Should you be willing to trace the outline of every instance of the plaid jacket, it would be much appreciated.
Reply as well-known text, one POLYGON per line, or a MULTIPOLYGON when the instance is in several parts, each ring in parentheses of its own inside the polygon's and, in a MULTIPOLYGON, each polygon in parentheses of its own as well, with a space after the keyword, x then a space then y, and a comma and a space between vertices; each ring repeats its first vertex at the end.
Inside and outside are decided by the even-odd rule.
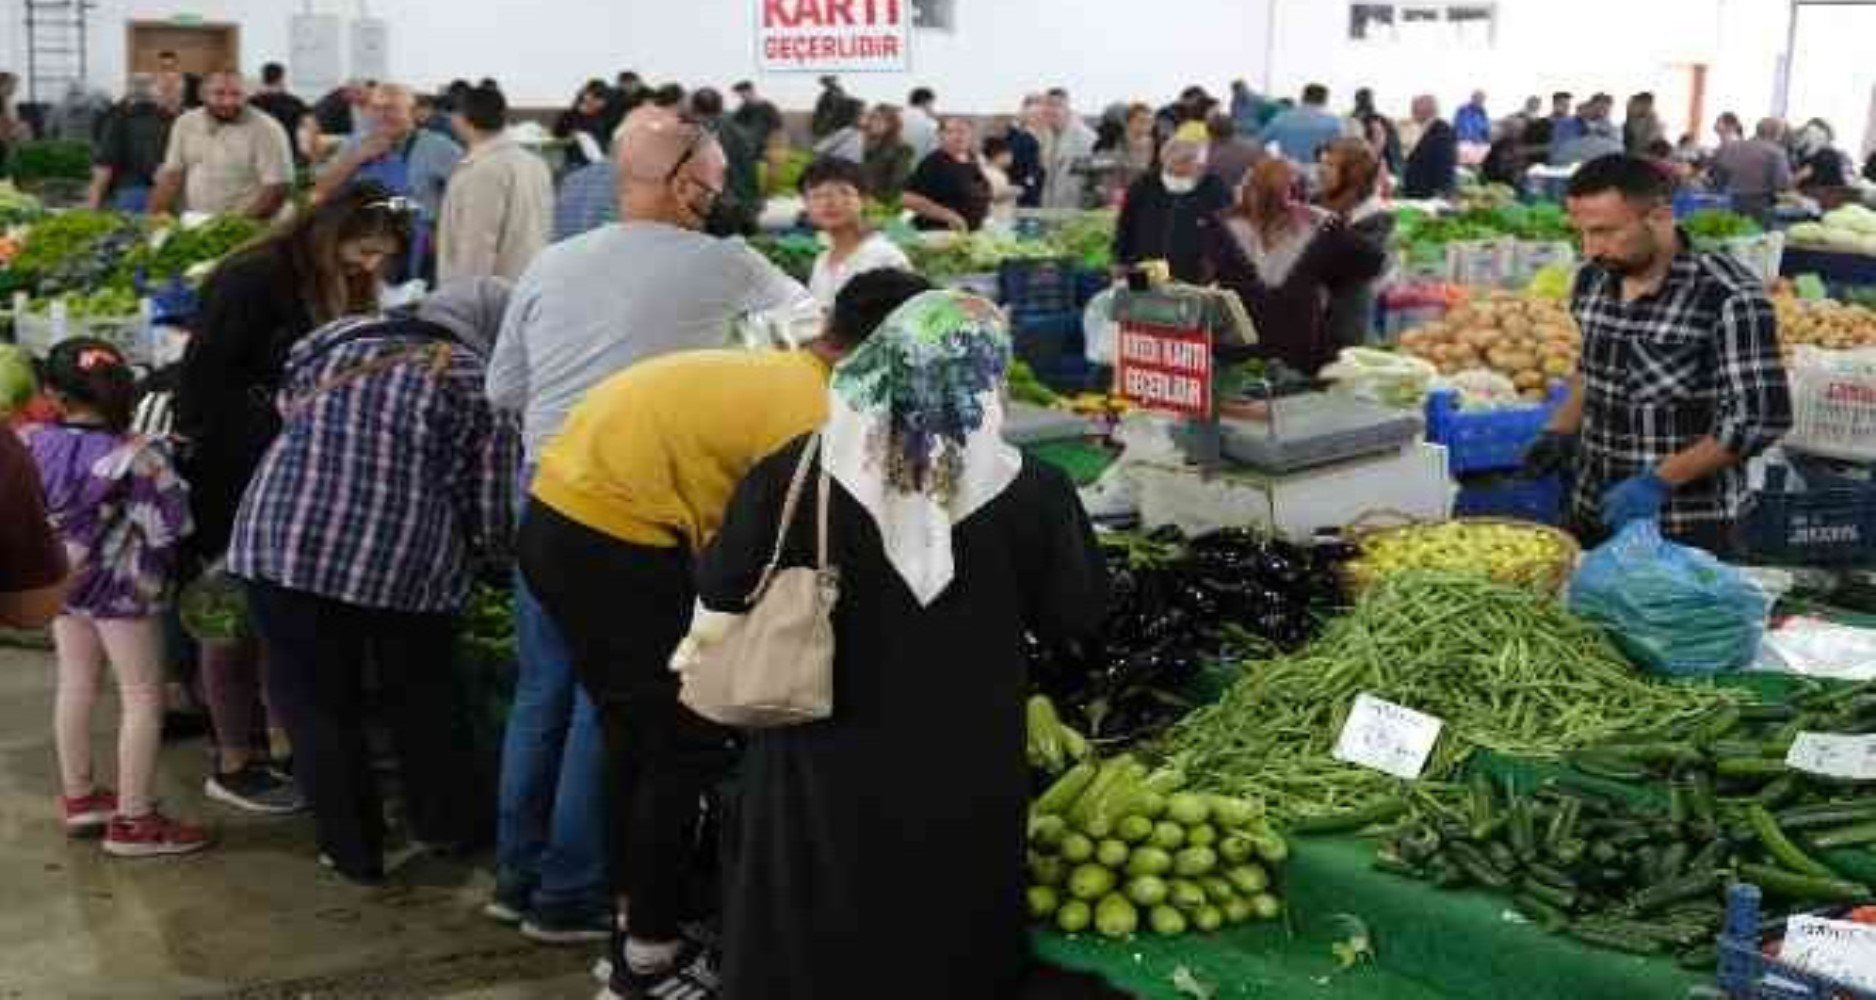
POLYGON ((477 558, 505 553, 512 529, 515 484, 520 458, 519 435, 510 418, 495 414, 483 397, 484 360, 420 320, 379 316, 341 320, 297 342, 287 361, 285 382, 278 400, 285 424, 249 485, 236 520, 228 561, 229 573, 365 607, 410 612, 454 612, 467 596, 477 558))
MULTIPOLYGON (((1579 273, 1571 307, 1584 335, 1581 373, 1586 387, 1581 457, 1574 497, 1575 514, 1586 523, 1600 523, 1600 501, 1607 488, 1651 468, 1708 435, 1741 457, 1754 455, 1777 441, 1791 426, 1791 403, 1779 352, 1774 309, 1757 279, 1728 255, 1681 250, 1660 289, 1629 304, 1621 300, 1621 278, 1593 265, 1579 273)), ((1676 490, 1662 518, 1664 532, 1673 535, 1734 518, 1747 490, 1743 463, 1676 490)))

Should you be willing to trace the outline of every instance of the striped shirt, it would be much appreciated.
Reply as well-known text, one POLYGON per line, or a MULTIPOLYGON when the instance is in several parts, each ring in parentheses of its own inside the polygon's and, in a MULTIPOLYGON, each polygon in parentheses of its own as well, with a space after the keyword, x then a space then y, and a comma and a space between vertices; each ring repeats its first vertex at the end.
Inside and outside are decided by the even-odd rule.
POLYGON ((340 320, 303 339, 292 348, 278 402, 285 424, 249 486, 237 517, 227 565, 231 574, 363 607, 410 612, 446 612, 458 609, 469 591, 477 561, 504 553, 510 539, 520 440, 511 418, 495 414, 483 396, 484 361, 436 326, 411 318, 380 316, 340 320))
MULTIPOLYGON (((1778 348, 1776 316, 1761 284, 1729 255, 1691 251, 1686 234, 1661 288, 1632 302, 1623 302, 1620 277, 1598 267, 1585 267, 1578 279, 1571 308, 1583 332, 1582 374, 1585 391, 1583 455, 1573 499, 1576 515, 1589 523, 1599 522, 1604 491, 1710 436, 1732 453, 1748 458, 1770 446, 1789 429, 1792 417, 1788 387, 1778 348)), ((1661 519, 1665 533, 1678 535, 1733 518, 1748 489, 1742 462, 1675 491, 1661 519)))

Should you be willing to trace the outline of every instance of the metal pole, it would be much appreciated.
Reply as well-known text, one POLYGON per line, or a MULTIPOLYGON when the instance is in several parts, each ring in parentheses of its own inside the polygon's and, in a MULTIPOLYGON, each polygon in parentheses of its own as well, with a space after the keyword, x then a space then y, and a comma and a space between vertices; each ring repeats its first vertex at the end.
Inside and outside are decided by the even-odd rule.
POLYGON ((1795 54, 1799 13, 1802 5, 1799 0, 1790 0, 1785 48, 1780 64, 1779 75, 1775 91, 1772 111, 1773 117, 1782 119, 1787 115, 1795 54))
POLYGON ((1267 100, 1274 92, 1274 72, 1273 68, 1276 46, 1277 7, 1280 0, 1266 0, 1266 39, 1264 65, 1263 92, 1267 100))

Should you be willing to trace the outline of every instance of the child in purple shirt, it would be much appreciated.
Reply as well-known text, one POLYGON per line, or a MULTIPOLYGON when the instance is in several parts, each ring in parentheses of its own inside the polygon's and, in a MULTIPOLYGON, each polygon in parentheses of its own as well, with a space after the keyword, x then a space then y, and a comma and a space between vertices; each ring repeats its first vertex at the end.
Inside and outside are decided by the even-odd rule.
POLYGON ((187 853, 209 846, 206 832, 158 813, 152 794, 163 712, 162 637, 159 615, 168 601, 179 543, 191 527, 186 489, 161 446, 129 432, 135 379, 123 354, 108 342, 81 338, 59 343, 47 359, 44 383, 59 416, 56 422, 28 426, 19 432, 39 471, 50 521, 64 546, 73 574, 62 613, 52 625, 59 670, 54 721, 61 775, 63 819, 71 835, 103 834, 103 849, 114 856, 137 857, 187 853), (118 739, 118 794, 93 783, 90 726, 102 669, 108 659, 117 677, 122 714, 118 739))

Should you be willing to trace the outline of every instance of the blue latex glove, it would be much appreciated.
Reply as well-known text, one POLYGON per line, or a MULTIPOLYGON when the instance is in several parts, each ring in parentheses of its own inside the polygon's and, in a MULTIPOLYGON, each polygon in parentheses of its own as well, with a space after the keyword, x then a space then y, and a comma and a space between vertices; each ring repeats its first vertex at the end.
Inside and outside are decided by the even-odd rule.
POLYGON ((1668 484, 1650 470, 1620 482, 1605 493, 1602 499, 1602 520, 1611 530, 1618 530, 1631 521, 1656 518, 1669 498, 1671 490, 1668 484))

